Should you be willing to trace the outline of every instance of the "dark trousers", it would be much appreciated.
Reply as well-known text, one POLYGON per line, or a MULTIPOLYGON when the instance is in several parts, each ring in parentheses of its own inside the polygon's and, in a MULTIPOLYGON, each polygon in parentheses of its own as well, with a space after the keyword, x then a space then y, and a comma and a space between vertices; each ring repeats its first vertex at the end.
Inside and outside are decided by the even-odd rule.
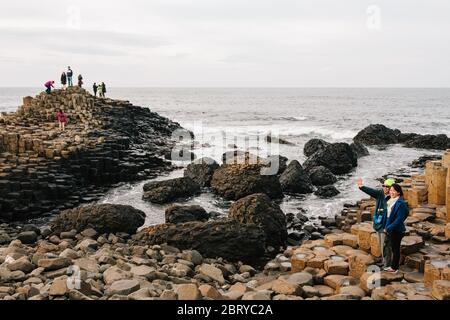
POLYGON ((401 241, 404 236, 404 233, 394 232, 393 232, 389 234, 389 235, 392 251, 392 256, 391 268, 395 270, 399 270, 400 255, 400 251, 401 241))

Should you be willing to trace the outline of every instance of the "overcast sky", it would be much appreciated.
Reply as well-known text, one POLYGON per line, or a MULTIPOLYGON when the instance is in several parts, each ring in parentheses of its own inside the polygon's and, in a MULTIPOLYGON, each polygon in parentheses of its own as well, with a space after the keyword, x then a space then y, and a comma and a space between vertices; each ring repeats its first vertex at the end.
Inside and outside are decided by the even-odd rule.
POLYGON ((145 86, 200 87, 317 86, 450 87, 450 0, 384 0, 376 1, 354 0, 339 1, 331 0, 104 0, 16 0, 0 2, 0 86, 41 86, 44 81, 51 79, 59 81, 60 74, 69 64, 77 73, 82 73, 87 84, 103 80, 111 86, 145 86))

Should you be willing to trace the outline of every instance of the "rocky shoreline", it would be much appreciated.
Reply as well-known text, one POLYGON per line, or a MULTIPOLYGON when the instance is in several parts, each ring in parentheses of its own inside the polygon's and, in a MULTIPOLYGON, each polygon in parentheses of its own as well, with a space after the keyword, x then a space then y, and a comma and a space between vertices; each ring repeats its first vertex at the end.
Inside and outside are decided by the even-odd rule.
POLYGON ((230 209, 229 217, 210 220, 202 207, 173 205, 166 212, 166 219, 169 223, 136 231, 143 223, 144 213, 129 206, 111 205, 95 205, 66 211, 48 228, 41 230, 28 226, 23 227, 15 240, 9 239, 6 232, 0 235, 3 245, 0 249, 0 298, 7 300, 58 300, 63 299, 86 300, 176 300, 361 300, 411 300, 450 299, 450 228, 447 203, 442 198, 440 190, 450 187, 447 171, 450 160, 450 149, 444 155, 442 160, 427 161, 426 168, 392 174, 402 183, 412 212, 407 220, 407 235, 402 242, 402 259, 401 272, 394 274, 380 271, 377 266, 381 253, 371 223, 374 200, 363 199, 357 203, 345 205, 341 213, 332 218, 321 218, 321 226, 310 234, 317 234, 317 239, 304 239, 282 251, 273 250, 271 260, 257 266, 244 258, 265 256, 267 247, 276 247, 286 239, 287 228, 308 229, 306 215, 287 216, 287 226, 283 224, 278 206, 266 194, 253 194, 236 201, 230 209), (441 168, 445 168, 445 179, 441 180, 441 168), (425 186, 425 195, 419 192, 425 186))
MULTIPOLYGON (((142 191, 143 200, 158 204, 167 204, 164 224, 141 228, 145 221, 145 213, 128 205, 96 204, 78 206, 93 200, 114 183, 152 178, 172 168, 170 160, 175 142, 170 135, 181 126, 144 108, 134 106, 124 100, 96 99, 79 87, 26 99, 16 114, 3 114, 0 120, 0 218, 8 223, 0 224, 0 300, 154 300, 317 300, 450 299, 450 149, 439 158, 425 157, 413 162, 413 169, 387 174, 402 183, 411 212, 407 220, 407 234, 402 243, 401 273, 395 274, 383 272, 378 268, 381 253, 371 224, 374 200, 368 199, 345 205, 341 213, 334 217, 320 216, 320 226, 310 222, 306 212, 284 213, 278 204, 284 196, 314 193, 324 199, 340 193, 335 187, 337 176, 349 173, 358 165, 358 159, 369 153, 364 145, 402 143, 410 147, 445 149, 448 145, 448 137, 405 134, 381 125, 372 125, 362 130, 351 143, 331 143, 313 138, 303 147, 307 160, 302 164, 277 154, 263 159, 247 151, 235 150, 224 154, 220 165, 213 159, 203 158, 190 162, 181 178, 146 182, 142 191), (196 205, 173 204, 207 191, 231 203, 226 216, 216 215, 196 205), (72 120, 65 133, 59 133, 55 126, 54 115, 61 106, 72 120), (56 217, 47 227, 10 221, 40 216, 48 212, 56 217), (276 162, 276 172, 269 171, 276 162)), ((196 156, 182 148, 192 161, 196 156)))
POLYGON ((16 113, 2 113, 0 120, 0 221, 22 220, 41 216, 45 214, 56 214, 63 210, 96 200, 111 186, 118 183, 152 178, 163 172, 171 169, 171 164, 163 159, 163 155, 169 153, 175 143, 171 137, 174 130, 181 129, 179 125, 145 108, 134 106, 127 101, 95 98, 82 88, 72 87, 63 90, 55 90, 50 94, 42 93, 35 97, 25 97, 23 104, 16 113), (70 119, 64 133, 59 132, 55 119, 56 112, 61 107, 70 119))

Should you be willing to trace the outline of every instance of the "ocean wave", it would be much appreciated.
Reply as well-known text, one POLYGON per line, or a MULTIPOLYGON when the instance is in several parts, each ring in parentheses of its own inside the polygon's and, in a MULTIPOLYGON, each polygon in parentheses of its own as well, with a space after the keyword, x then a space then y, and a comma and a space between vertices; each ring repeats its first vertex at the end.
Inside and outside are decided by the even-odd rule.
POLYGON ((308 117, 304 116, 291 116, 293 117, 285 116, 287 117, 282 117, 276 118, 273 120, 277 120, 292 121, 303 121, 308 120, 308 117))
POLYGON ((271 134, 274 136, 280 136, 284 138, 294 137, 321 138, 333 142, 337 142, 345 140, 350 140, 359 132, 355 130, 344 130, 337 128, 331 128, 315 126, 293 126, 279 125, 252 125, 244 126, 217 126, 211 127, 205 126, 196 128, 187 126, 185 127, 193 131, 197 138, 203 137, 207 138, 210 136, 221 136, 225 135, 228 137, 234 136, 238 137, 259 135, 260 136, 271 134))

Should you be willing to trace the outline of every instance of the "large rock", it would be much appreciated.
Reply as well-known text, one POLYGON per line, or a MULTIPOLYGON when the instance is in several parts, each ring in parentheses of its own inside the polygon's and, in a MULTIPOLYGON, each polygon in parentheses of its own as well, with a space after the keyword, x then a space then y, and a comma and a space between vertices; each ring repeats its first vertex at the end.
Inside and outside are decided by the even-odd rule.
POLYGON ((184 172, 184 177, 188 177, 190 178, 202 187, 209 187, 213 175, 215 170, 219 167, 218 163, 212 158, 204 157, 193 162, 189 164, 184 172))
POLYGON ((362 157, 367 156, 370 154, 367 148, 362 143, 358 142, 354 142, 350 144, 350 146, 357 156, 358 158, 362 157))
POLYGON ((192 205, 184 206, 175 204, 168 207, 165 211, 165 217, 166 223, 182 223, 192 221, 207 221, 209 218, 209 214, 205 210, 205 209, 198 205, 192 205))
POLYGON ((202 274, 212 279, 212 280, 216 281, 221 285, 225 284, 225 279, 224 279, 222 271, 218 268, 212 265, 208 264, 203 264, 199 267, 198 271, 202 274))
POLYGON ((108 295, 112 295, 116 294, 121 295, 128 295, 140 289, 140 284, 138 280, 132 279, 126 279, 124 280, 120 280, 113 282, 109 288, 108 287, 107 293, 108 295))
POLYGON ((211 182, 211 186, 214 192, 228 200, 237 200, 248 195, 256 193, 264 193, 273 198, 282 198, 282 193, 281 186, 276 175, 262 175, 261 170, 265 168, 261 165, 245 165, 235 164, 233 165, 223 165, 215 171, 211 182))
POLYGON ((404 236, 401 242, 401 250, 402 254, 407 255, 409 255, 414 253, 418 251, 424 246, 424 242, 421 236, 404 236))
POLYGON ((305 161, 304 166, 306 170, 319 166, 323 166, 329 169, 332 173, 337 174, 345 174, 351 171, 355 167, 357 166, 357 157, 352 149, 349 144, 345 143, 334 143, 327 146, 322 150, 315 153, 305 161))
POLYGON ((281 174, 286 170, 287 166, 288 158, 280 155, 272 155, 261 161, 262 164, 268 168, 266 168, 262 169, 265 174, 277 174, 277 175, 281 174))
POLYGON ((182 198, 187 198, 195 195, 200 192, 200 185, 189 177, 183 177, 160 181, 152 181, 144 185, 143 189, 144 191, 143 199, 150 202, 160 204, 164 204, 182 198))
POLYGON ((324 186, 318 187, 318 189, 313 193, 317 196, 321 198, 330 198, 335 196, 339 194, 340 192, 332 185, 327 185, 329 186, 324 186))
POLYGON ((311 193, 313 190, 312 184, 308 174, 297 160, 292 160, 289 164, 286 169, 281 175, 279 179, 282 189, 285 192, 305 194, 307 193, 311 193))
POLYGON ((307 158, 308 157, 312 156, 316 152, 324 150, 327 145, 331 144, 321 139, 319 139, 315 138, 310 140, 305 144, 304 149, 304 154, 307 158))
POLYGON ((367 145, 385 145, 389 144, 402 143, 407 147, 429 149, 445 150, 450 148, 450 139, 445 134, 431 135, 423 135, 412 133, 402 133, 397 129, 392 129, 380 124, 373 124, 375 125, 370 125, 359 132, 353 139, 355 143, 361 143, 367 145))
POLYGON ((408 147, 415 148, 430 149, 445 150, 450 147, 450 139, 444 134, 437 135, 416 135, 412 137, 405 142, 405 146, 408 147))
POLYGON ((290 282, 288 279, 280 278, 274 281, 273 281, 272 285, 271 290, 278 294, 293 295, 299 295, 299 296, 303 294, 303 290, 301 286, 298 284, 290 282))
POLYGON ((287 238, 286 216, 277 204, 273 203, 267 195, 261 193, 257 194, 253 194, 238 200, 230 206, 229 216, 243 224, 253 224, 260 225, 266 234, 266 244, 278 248, 281 246, 285 246, 287 238))
POLYGON ((260 262, 265 253, 265 231, 259 226, 248 224, 242 224, 235 220, 231 219, 221 219, 217 220, 204 222, 190 222, 178 224, 165 224, 150 227, 139 232, 134 238, 139 242, 143 242, 147 244, 161 244, 166 243, 180 249, 193 249, 199 251, 203 256, 215 258, 221 257, 230 261, 241 261, 251 264, 260 262))
POLYGON ((106 204, 101 204, 97 205, 92 205, 63 211, 53 222, 52 229, 58 232, 68 231, 75 229, 80 232, 88 228, 92 228, 101 233, 112 233, 123 232, 131 234, 134 234, 138 228, 144 224, 145 220, 145 213, 128 205, 106 204))
POLYGON ((442 300, 450 300, 450 280, 437 280, 433 282, 432 289, 432 294, 435 299, 442 300))
POLYGON ((18 234, 17 239, 21 241, 24 244, 31 244, 36 242, 38 237, 35 231, 25 231, 18 234))
POLYGON ((316 186, 320 186, 331 185, 338 181, 337 180, 337 179, 334 175, 330 170, 323 166, 317 166, 319 167, 314 167, 309 170, 309 174, 312 184, 316 186))
POLYGON ((66 267, 70 265, 71 264, 71 260, 66 258, 59 257, 57 258, 45 258, 38 260, 38 266, 45 269, 47 271, 49 271, 61 269, 66 267))
POLYGON ((176 287, 176 293, 179 301, 180 300, 188 300, 192 301, 193 300, 197 300, 201 299, 201 293, 198 288, 196 284, 180 284, 180 285, 176 287))
POLYGON ((354 142, 358 142, 367 145, 382 145, 393 144, 398 142, 398 137, 397 137, 400 133, 400 131, 391 129, 381 124, 372 124, 362 130, 353 138, 354 142))

